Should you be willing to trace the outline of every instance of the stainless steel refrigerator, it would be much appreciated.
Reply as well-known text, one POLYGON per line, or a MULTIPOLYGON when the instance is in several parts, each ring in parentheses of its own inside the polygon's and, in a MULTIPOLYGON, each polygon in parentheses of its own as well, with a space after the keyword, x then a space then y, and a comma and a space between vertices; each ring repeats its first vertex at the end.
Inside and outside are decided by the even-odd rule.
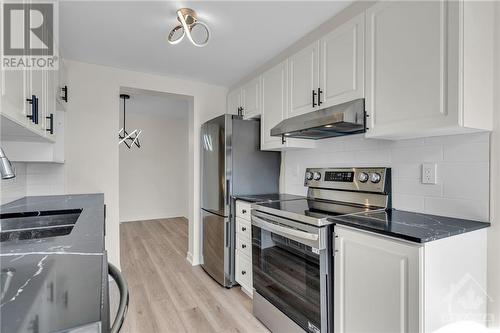
POLYGON ((231 287, 234 283, 235 222, 234 215, 234 202, 231 195, 277 193, 279 189, 279 179, 281 156, 279 152, 260 151, 260 120, 244 120, 234 115, 222 115, 203 124, 201 130, 201 201, 202 243, 203 269, 224 287, 231 287))

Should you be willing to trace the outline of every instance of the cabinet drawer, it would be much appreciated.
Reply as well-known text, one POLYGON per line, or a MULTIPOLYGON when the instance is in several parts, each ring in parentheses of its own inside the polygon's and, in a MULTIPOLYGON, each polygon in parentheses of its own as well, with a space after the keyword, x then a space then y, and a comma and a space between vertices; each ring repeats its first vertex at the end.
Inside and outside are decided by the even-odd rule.
POLYGON ((251 210, 251 203, 238 200, 236 203, 236 217, 238 217, 248 220, 246 221, 250 221, 251 219, 251 214, 250 216, 251 210))
POLYGON ((252 254, 251 249, 251 244, 252 246, 250 239, 242 235, 238 234, 236 236, 236 249, 242 253, 250 258, 251 258, 252 254))
POLYGON ((252 281, 252 266, 250 258, 243 253, 237 249, 236 252, 236 280, 239 284, 244 286, 248 289, 251 290, 253 286, 252 281))
POLYGON ((248 221, 237 217, 236 220, 236 234, 238 234, 242 236, 251 240, 251 223, 248 221))

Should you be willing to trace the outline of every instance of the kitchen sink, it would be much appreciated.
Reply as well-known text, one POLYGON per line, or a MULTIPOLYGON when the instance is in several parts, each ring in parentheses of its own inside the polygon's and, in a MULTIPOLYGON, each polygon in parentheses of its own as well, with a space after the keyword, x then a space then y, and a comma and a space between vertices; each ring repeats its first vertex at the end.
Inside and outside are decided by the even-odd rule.
POLYGON ((67 235, 70 234, 83 209, 69 209, 67 210, 58 210, 44 211, 0 214, 0 242, 16 240, 36 239, 67 235))

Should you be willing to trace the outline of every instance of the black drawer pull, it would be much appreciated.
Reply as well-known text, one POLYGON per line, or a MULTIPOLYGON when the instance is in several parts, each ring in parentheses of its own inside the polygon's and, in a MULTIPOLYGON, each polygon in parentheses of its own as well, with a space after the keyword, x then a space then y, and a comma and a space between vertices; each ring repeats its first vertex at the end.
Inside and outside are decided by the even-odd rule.
POLYGON ((318 95, 317 93, 318 99, 318 103, 317 103, 319 107, 323 102, 321 100, 321 95, 322 91, 319 87, 318 90, 318 95))
POLYGON ((68 101, 68 88, 66 84, 65 86, 61 88, 61 93, 62 91, 61 98, 62 100, 67 103, 68 101))
POLYGON ((312 90, 312 106, 313 108, 317 106, 315 105, 317 105, 315 101, 316 95, 316 91, 314 90, 312 90))
POLYGON ((247 212, 247 210, 243 209, 242 212, 242 214, 246 214, 247 212))
POLYGON ((52 112, 49 117, 48 115, 46 118, 47 119, 49 119, 49 126, 51 126, 47 129, 45 130, 51 134, 54 134, 54 116, 52 112))
POLYGON ((245 275, 246 273, 246 271, 241 271, 242 275, 245 275))
POLYGON ((242 227, 241 229, 243 232, 247 230, 247 228, 246 227, 242 227))
POLYGON ((241 247, 244 249, 247 247, 246 244, 242 244, 241 247))

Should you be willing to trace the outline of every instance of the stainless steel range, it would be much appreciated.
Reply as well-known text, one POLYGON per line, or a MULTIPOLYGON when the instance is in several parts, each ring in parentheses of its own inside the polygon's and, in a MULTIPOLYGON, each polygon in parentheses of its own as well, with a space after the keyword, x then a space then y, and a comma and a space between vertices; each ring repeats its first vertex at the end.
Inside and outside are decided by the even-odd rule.
POLYGON ((387 209, 391 207, 391 180, 389 168, 312 168, 305 171, 305 184, 308 188, 307 197, 301 200, 274 202, 255 205, 252 210, 252 246, 253 286, 255 290, 253 304, 254 315, 260 320, 274 333, 310 332, 315 333, 333 332, 332 320, 334 240, 333 229, 334 218, 343 215, 360 213, 368 210, 387 209))

